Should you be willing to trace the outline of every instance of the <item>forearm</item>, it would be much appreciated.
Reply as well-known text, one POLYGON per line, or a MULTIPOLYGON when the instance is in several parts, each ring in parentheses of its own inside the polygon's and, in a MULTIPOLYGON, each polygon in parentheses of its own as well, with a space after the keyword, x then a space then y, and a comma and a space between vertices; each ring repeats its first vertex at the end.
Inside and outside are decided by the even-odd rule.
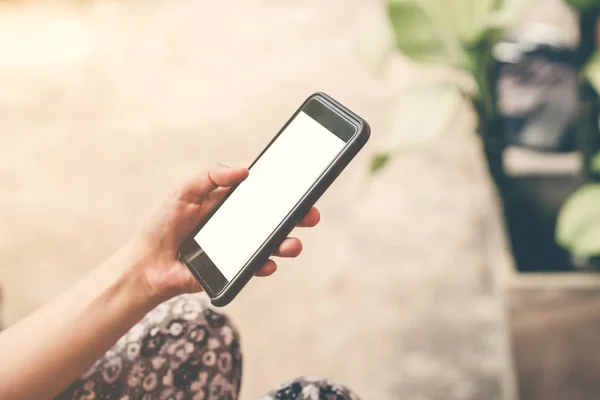
POLYGON ((81 375, 139 320, 157 304, 157 300, 153 298, 131 264, 136 262, 130 248, 124 248, 101 266, 56 300, 0 334, 0 399, 46 399, 55 397, 81 375))

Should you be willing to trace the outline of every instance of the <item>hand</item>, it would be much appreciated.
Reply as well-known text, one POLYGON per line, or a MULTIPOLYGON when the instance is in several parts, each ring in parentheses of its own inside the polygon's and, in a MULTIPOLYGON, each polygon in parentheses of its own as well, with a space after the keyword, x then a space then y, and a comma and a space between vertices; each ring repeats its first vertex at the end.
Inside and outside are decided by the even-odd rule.
MULTIPOLYGON (((249 173, 247 168, 231 168, 220 165, 216 165, 183 185, 170 196, 141 232, 132 241, 137 260, 136 267, 152 296, 162 301, 180 294, 201 291, 201 287, 186 266, 178 260, 178 251, 181 245, 207 214, 223 197, 231 187, 243 181, 249 173)), ((302 244, 299 239, 290 237, 283 241, 274 255, 280 257, 296 257, 302 252, 302 244)), ((304 227, 313 227, 319 222, 320 214, 316 208, 312 208, 298 225, 304 227)), ((260 276, 268 276, 274 273, 277 268, 275 261, 269 259, 255 275, 260 276)))

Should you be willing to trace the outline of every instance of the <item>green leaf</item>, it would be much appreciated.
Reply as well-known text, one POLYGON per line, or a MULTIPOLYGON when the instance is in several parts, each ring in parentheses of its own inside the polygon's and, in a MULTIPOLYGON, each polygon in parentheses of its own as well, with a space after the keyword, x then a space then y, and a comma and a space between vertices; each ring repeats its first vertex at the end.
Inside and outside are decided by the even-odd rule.
POLYGON ((597 93, 600 93, 600 51, 596 51, 588 61, 584 67, 583 73, 592 86, 593 86, 597 93))
POLYGON ((468 60, 456 32, 449 28, 439 16, 440 12, 431 12, 431 8, 435 10, 436 4, 431 4, 433 0, 388 0, 388 14, 393 28, 396 47, 407 56, 415 61, 436 63, 459 67, 467 67, 468 60))
POLYGON ((490 27, 490 17, 495 7, 496 0, 425 0, 421 2, 436 19, 449 27, 449 28, 458 38, 463 47, 473 47, 490 27))
POLYGON ((600 223, 598 223, 589 227, 584 234, 583 233, 574 244, 571 250, 573 254, 584 257, 589 257, 600 256, 600 223))
POLYGON ((527 11, 532 7, 534 3, 538 2, 540 0, 503 0, 500 8, 496 10, 490 15, 489 22, 490 25, 495 28, 505 29, 515 27, 524 17, 527 11))
POLYGON ((390 155, 386 153, 378 153, 371 159, 370 170, 370 174, 374 174, 383 168, 388 162, 390 158, 390 155))
POLYGON ((434 62, 464 68, 469 68, 468 49, 475 48, 485 35, 492 30, 501 31, 508 26, 512 26, 528 7, 533 0, 388 0, 388 10, 396 38, 396 46, 408 56, 417 61, 434 62))
POLYGON ((557 242, 562 246, 568 249, 575 255, 586 257, 600 255, 600 184, 592 183, 583 186, 570 196, 561 209, 557 220, 556 235, 557 242))
POLYGON ((391 127, 392 131, 383 146, 382 154, 391 154, 395 152, 422 147, 431 144, 444 132, 455 113, 461 100, 461 95, 457 87, 447 86, 418 86, 405 88, 397 99, 393 109, 392 122, 391 127))
POLYGON ((600 174, 600 153, 597 153, 590 161, 590 169, 594 172, 600 174))

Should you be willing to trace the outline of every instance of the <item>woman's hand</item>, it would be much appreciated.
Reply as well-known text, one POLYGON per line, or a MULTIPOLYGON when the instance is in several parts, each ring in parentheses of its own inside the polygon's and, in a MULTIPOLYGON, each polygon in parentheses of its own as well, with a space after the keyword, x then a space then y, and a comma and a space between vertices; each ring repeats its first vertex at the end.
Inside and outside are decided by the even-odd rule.
MULTIPOLYGON (((52 399, 67 388, 76 378, 82 374, 140 319, 159 303, 181 293, 199 291, 200 286, 185 266, 179 262, 177 256, 180 245, 224 195, 229 187, 242 181, 249 175, 246 168, 233 169, 216 165, 184 185, 171 195, 145 227, 130 242, 64 293, 36 312, 0 333, 0 353, 2 357, 0 364, 0 399, 52 399)), ((275 255, 285 257, 296 257, 303 247, 298 239, 288 238, 281 245, 275 255)), ((299 225, 314 226, 319 220, 319 212, 313 208, 299 225)), ((257 274, 266 277, 275 271, 276 264, 270 259, 257 274)))
MULTIPOLYGON (((178 251, 181 245, 207 214, 223 197, 231 187, 243 181, 248 175, 248 168, 232 168, 220 165, 216 165, 183 185, 170 196, 132 242, 135 256, 139 261, 135 263, 135 267, 145 282, 151 296, 161 301, 183 293, 202 291, 201 287, 186 266, 178 260, 178 251)), ((302 244, 298 238, 287 238, 281 244, 274 256, 285 257, 297 257, 302 250, 302 244)), ((320 214, 316 208, 312 208, 298 226, 313 227, 319 222, 320 214)), ((268 276, 274 273, 277 268, 276 263, 270 259, 262 267, 256 276, 268 276)))

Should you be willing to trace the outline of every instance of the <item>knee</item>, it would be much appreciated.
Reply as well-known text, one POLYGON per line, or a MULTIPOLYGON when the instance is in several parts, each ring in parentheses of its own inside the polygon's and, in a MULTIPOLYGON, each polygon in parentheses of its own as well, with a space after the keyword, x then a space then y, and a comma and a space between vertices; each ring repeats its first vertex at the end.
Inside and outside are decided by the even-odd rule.
POLYGON ((163 303, 147 315, 141 322, 142 336, 140 342, 140 357, 149 360, 161 359, 166 361, 167 367, 163 383, 171 387, 207 393, 216 398, 230 394, 235 398, 239 390, 241 378, 242 359, 238 332, 230 318, 223 313, 211 307, 203 297, 198 295, 183 295, 163 303))
POLYGON ((226 349, 233 353, 239 352, 239 333, 229 317, 223 313, 211 307, 205 299, 198 295, 183 295, 172 299, 160 305, 144 317, 140 324, 139 329, 145 333, 145 337, 153 337, 155 333, 163 333, 172 342, 181 341, 193 344, 196 350, 214 350, 218 348, 222 351, 226 349))
POLYGON ((138 346, 138 356, 145 359, 151 359, 156 356, 166 357, 170 362, 172 368, 191 359, 205 367, 213 367, 213 371, 231 374, 231 369, 241 366, 241 356, 239 334, 230 318, 223 313, 211 307, 203 297, 198 295, 182 295, 161 304, 149 313, 135 326, 128 333, 123 339, 125 345, 133 343, 138 346))

